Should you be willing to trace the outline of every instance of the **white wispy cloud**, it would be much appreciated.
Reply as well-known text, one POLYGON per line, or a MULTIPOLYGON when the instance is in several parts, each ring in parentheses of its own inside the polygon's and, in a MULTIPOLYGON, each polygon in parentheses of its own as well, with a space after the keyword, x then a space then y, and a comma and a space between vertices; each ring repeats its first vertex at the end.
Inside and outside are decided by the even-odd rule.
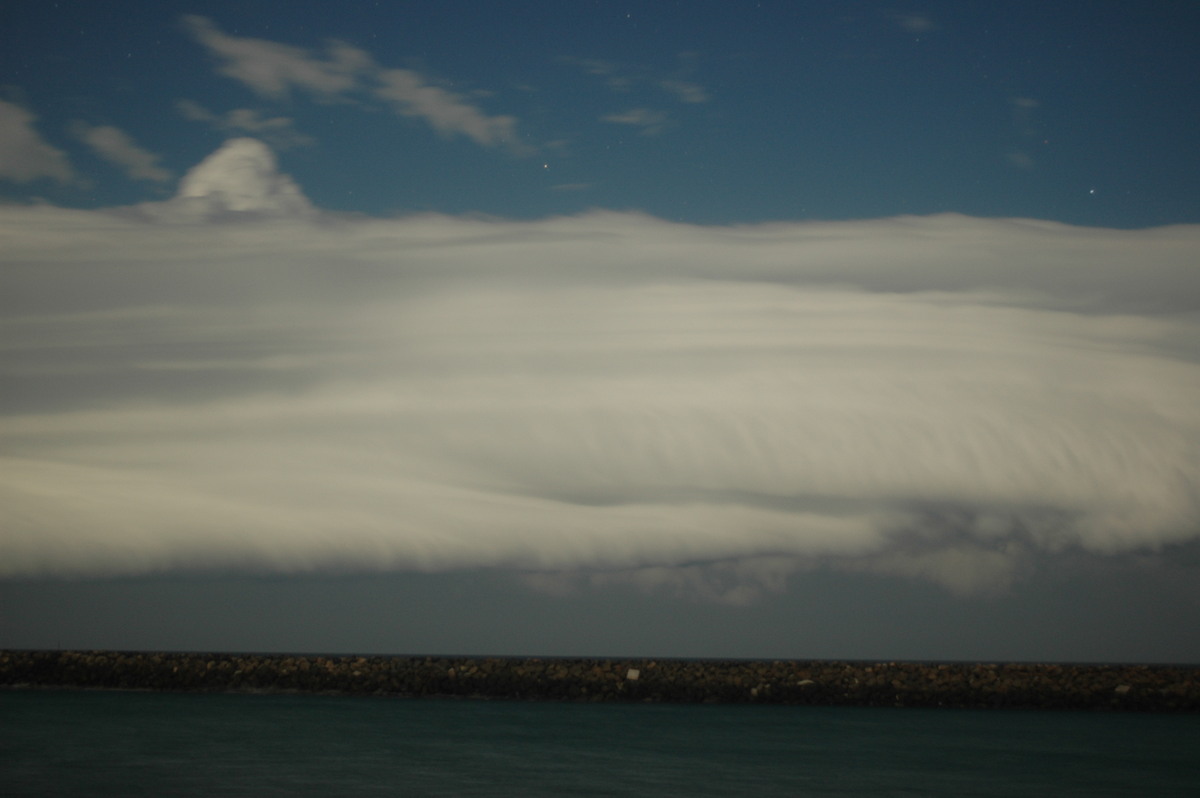
POLYGON ((676 100, 683 103, 694 104, 709 102, 710 96, 705 87, 694 81, 685 79, 694 69, 695 53, 680 53, 680 67, 671 74, 665 75, 656 70, 599 59, 568 57, 560 58, 562 62, 581 68, 586 74, 602 78, 609 89, 617 93, 626 94, 639 87, 649 86, 668 93, 676 100))
POLYGON ((1033 168, 1036 164, 1033 158, 1029 153, 1022 151, 1011 151, 1005 156, 1009 163, 1019 168, 1028 170, 1033 168))
POLYGON ((602 78, 609 89, 619 92, 627 92, 637 80, 630 72, 628 68, 616 62, 599 59, 565 56, 558 59, 564 63, 581 68, 586 74, 602 78))
POLYGON ((1018 142, 1014 148, 1006 154, 1007 160, 1013 165, 1023 169, 1032 169, 1036 164, 1035 158, 1030 154, 1028 148, 1039 136, 1036 113, 1041 104, 1035 99, 1023 96, 1015 96, 1009 99, 1012 106, 1014 139, 1018 142))
POLYGON ((643 135, 655 135, 661 132, 667 123, 669 118, 664 111, 645 108, 634 108, 621 112, 608 114, 601 117, 601 121, 618 124, 630 125, 640 128, 639 133, 643 135))
POLYGON ((177 101, 176 108, 185 118, 207 124, 217 130, 229 133, 250 134, 269 143, 277 149, 285 149, 297 146, 312 146, 316 140, 296 130, 293 118, 282 116, 267 116, 260 110, 244 108, 234 109, 223 114, 216 114, 198 103, 187 99, 177 101))
POLYGON ((529 222, 426 216, 389 220, 289 217, 215 225, 151 223, 129 214, 0 207, 0 378, 16 387, 0 411, 0 575, 107 574, 202 568, 278 570, 512 568, 544 590, 617 583, 740 604, 785 587, 788 575, 822 567, 931 580, 961 594, 1001 589, 1047 556, 1075 550, 1095 557, 1164 550, 1200 536, 1200 335, 1195 226, 1129 231, 955 216, 702 228, 607 212, 529 222))
POLYGON ((114 126, 94 126, 81 122, 76 122, 72 127, 74 134, 104 159, 122 168, 131 179, 155 182, 166 182, 173 178, 171 171, 159 165, 161 157, 137 145, 128 134, 114 126))
POLYGON ((891 13, 887 15, 895 24, 905 31, 914 34, 926 33, 935 30, 937 26, 933 19, 926 15, 918 13, 891 13))
POLYGON ((708 102, 710 98, 707 91, 700 85, 692 82, 673 79, 665 79, 658 82, 659 87, 672 94, 683 103, 701 103, 708 102))
POLYGON ((189 14, 183 20, 186 28, 220 60, 219 72, 238 81, 264 96, 283 97, 295 87, 330 97, 355 88, 360 73, 372 68, 371 59, 364 51, 340 42, 329 43, 324 59, 305 49, 256 38, 232 36, 221 31, 208 18, 189 14))
MULTIPOLYGON (((340 98, 366 102, 380 99, 401 116, 421 118, 441 134, 462 135, 483 146, 504 148, 515 154, 529 154, 534 148, 520 140, 516 131, 517 119, 506 115, 489 115, 462 95, 438 86, 426 76, 412 70, 383 68, 366 52, 343 42, 331 41, 323 57, 305 49, 255 38, 232 36, 224 33, 205 17, 187 16, 184 23, 196 38, 221 60, 220 72, 241 82, 261 95, 277 98, 284 97, 294 89, 304 90, 326 99, 340 98)), ((226 124, 239 124, 247 132, 261 133, 244 125, 261 121, 243 115, 236 120, 226 120, 226 124)), ((183 106, 195 118, 200 118, 194 105, 183 106)))
POLYGON ((36 116, 20 106, 0 99, 0 179, 23 183, 45 178, 64 183, 72 182, 75 176, 65 153, 44 140, 34 127, 36 116))
POLYGON ((391 103, 401 115, 424 118, 432 127, 444 134, 462 134, 484 146, 504 145, 513 150, 524 150, 516 135, 516 119, 510 116, 488 116, 457 94, 427 83, 422 76, 412 70, 390 69, 380 71, 376 77, 380 85, 373 91, 376 96, 391 103))

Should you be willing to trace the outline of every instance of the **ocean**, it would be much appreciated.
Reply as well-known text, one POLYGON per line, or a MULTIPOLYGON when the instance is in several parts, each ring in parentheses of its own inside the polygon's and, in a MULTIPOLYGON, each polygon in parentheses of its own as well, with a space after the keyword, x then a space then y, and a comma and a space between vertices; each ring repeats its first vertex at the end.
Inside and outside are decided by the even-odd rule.
POLYGON ((0 795, 14 796, 686 796, 1194 796, 1200 781, 1200 715, 1123 713, 770 706, 531 702, 361 697, 3 689, 0 693, 0 795))

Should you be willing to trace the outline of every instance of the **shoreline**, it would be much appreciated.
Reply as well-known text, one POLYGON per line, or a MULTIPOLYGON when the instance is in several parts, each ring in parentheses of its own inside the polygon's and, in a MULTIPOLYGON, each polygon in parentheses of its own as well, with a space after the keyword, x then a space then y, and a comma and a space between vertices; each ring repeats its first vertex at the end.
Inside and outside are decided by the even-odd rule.
POLYGON ((0 650, 0 688, 112 689, 193 692, 296 693, 412 697, 448 697, 529 700, 671 703, 726 703, 834 706, 986 708, 1160 712, 1200 712, 1200 667, 1172 665, 1088 665, 1043 663, 942 663, 774 660, 722 660, 625 658, 386 656, 0 650))

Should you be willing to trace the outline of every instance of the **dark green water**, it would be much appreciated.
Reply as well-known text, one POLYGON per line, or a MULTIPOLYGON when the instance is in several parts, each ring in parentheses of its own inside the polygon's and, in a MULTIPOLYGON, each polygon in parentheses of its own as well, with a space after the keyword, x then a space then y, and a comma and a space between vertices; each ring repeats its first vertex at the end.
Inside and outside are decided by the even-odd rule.
POLYGON ((412 796, 1195 796, 1200 784, 1200 716, 891 709, 536 703, 272 695, 268 696, 0 690, 0 794, 7 796, 117 795, 126 796, 392 795, 412 796))

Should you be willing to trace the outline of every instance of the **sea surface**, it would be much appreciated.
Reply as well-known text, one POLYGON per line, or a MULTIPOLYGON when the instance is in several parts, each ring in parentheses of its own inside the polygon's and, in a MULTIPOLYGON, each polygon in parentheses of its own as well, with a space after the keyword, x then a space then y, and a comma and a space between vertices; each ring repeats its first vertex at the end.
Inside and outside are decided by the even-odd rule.
POLYGON ((314 696, 39 690, 0 690, 0 795, 9 796, 374 796, 1196 796, 1200 787, 1200 715, 714 705, 599 704, 314 696))

